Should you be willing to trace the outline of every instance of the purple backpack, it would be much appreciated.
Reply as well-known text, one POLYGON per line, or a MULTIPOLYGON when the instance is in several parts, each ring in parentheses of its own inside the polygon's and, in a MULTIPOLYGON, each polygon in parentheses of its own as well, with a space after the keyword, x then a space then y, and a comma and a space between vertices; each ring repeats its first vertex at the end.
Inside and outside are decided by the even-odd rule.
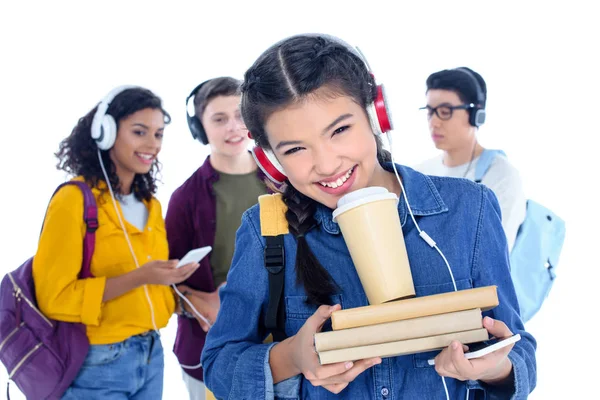
MULTIPOLYGON (((14 382, 28 399, 60 399, 76 377, 87 355, 89 348, 89 341, 86 334, 86 328, 83 324, 58 321, 47 318, 37 307, 32 271, 33 257, 16 269, 5 275, 0 285, 0 360, 7 369, 9 380, 14 382)), ((70 181, 60 185, 55 192, 66 185, 75 185, 80 188, 84 196, 84 218, 87 228, 84 241, 82 267, 79 275, 80 279, 91 277, 90 264, 95 245, 95 232, 98 226, 96 202, 91 190, 84 182, 70 181)))

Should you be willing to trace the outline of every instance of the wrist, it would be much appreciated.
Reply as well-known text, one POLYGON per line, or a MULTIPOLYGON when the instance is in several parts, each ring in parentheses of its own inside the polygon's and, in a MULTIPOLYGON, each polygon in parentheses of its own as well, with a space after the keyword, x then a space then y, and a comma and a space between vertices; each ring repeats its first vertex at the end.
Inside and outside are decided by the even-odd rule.
POLYGON ((292 337, 284 340, 284 341, 277 343, 271 348, 269 356, 269 361, 273 378, 275 384, 282 381, 297 375, 301 374, 301 370, 296 365, 293 355, 293 337, 292 337))
POLYGON ((136 268, 136 269, 130 272, 131 278, 135 286, 135 288, 142 286, 146 284, 146 276, 145 272, 143 268, 136 268))
POLYGON ((493 377, 489 379, 481 379, 481 381, 487 384, 495 386, 503 386, 512 384, 514 380, 514 374, 513 365, 509 358, 505 358, 505 360, 498 373, 497 376, 493 377))
POLYGON ((296 335, 283 339, 283 341, 278 344, 282 346, 283 354, 285 354, 286 360, 289 364, 293 376, 303 373, 301 369, 296 361, 296 357, 295 356, 296 352, 294 350, 296 343, 295 339, 296 335))
MULTIPOLYGON (((190 319, 195 319, 194 315, 185 308, 186 303, 184 299, 180 295, 176 294, 178 302, 179 307, 178 307, 180 312, 179 313, 180 316, 190 319)), ((187 291, 182 292, 183 297, 184 295, 187 299, 187 291)))

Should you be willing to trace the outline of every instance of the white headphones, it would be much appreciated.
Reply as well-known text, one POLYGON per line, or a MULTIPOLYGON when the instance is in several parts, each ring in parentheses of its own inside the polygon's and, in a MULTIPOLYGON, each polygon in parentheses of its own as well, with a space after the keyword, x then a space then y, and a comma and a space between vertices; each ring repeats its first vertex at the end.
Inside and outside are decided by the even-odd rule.
POLYGON ((100 150, 109 150, 115 143, 117 132, 117 123, 111 115, 106 114, 108 108, 115 97, 122 92, 129 89, 136 88, 138 86, 124 85, 111 90, 103 99, 98 106, 91 125, 91 135, 100 150))

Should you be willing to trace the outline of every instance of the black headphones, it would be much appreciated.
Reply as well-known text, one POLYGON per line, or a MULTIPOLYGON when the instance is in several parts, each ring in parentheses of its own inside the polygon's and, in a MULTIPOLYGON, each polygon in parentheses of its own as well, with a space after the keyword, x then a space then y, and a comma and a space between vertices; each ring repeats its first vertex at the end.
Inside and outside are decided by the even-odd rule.
POLYGON ((194 139, 199 140, 202 144, 207 145, 208 143, 208 138, 205 130, 200 120, 200 116, 190 115, 188 107, 190 99, 196 96, 196 95, 204 85, 212 80, 212 79, 201 83, 193 89, 186 99, 186 113, 188 126, 194 139))
POLYGON ((485 123, 486 115, 486 111, 484 106, 485 100, 485 96, 480 85, 478 80, 471 71, 463 67, 459 68, 454 69, 460 71, 464 73, 469 76, 473 83, 476 90, 477 96, 477 104, 471 104, 469 111, 469 122, 472 126, 479 127, 485 123))

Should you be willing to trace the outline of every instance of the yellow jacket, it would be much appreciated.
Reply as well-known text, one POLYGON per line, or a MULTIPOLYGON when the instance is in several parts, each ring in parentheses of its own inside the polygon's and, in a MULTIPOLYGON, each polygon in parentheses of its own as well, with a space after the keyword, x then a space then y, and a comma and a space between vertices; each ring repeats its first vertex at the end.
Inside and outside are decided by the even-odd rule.
MULTIPOLYGON (((97 189, 91 189, 97 201, 99 227, 96 233, 95 250, 91 260, 91 272, 95 278, 77 279, 81 267, 85 224, 83 220, 83 195, 77 187, 65 186, 55 195, 49 206, 33 264, 33 275, 39 308, 47 316, 53 319, 70 322, 79 322, 87 325, 87 335, 91 344, 106 344, 120 342, 130 337, 153 329, 151 311, 143 285, 107 302, 102 303, 106 279, 124 274, 136 268, 108 191, 102 193, 97 189)), ((142 232, 122 218, 140 266, 151 260, 168 260, 168 246, 160 202, 154 198, 145 204, 149 211, 146 229, 142 232)), ((170 287, 161 285, 146 285, 153 308, 157 329, 166 326, 175 309, 175 297, 170 287)), ((101 188, 107 187, 102 181, 101 188)), ((116 202, 122 215, 120 204, 116 202)))

